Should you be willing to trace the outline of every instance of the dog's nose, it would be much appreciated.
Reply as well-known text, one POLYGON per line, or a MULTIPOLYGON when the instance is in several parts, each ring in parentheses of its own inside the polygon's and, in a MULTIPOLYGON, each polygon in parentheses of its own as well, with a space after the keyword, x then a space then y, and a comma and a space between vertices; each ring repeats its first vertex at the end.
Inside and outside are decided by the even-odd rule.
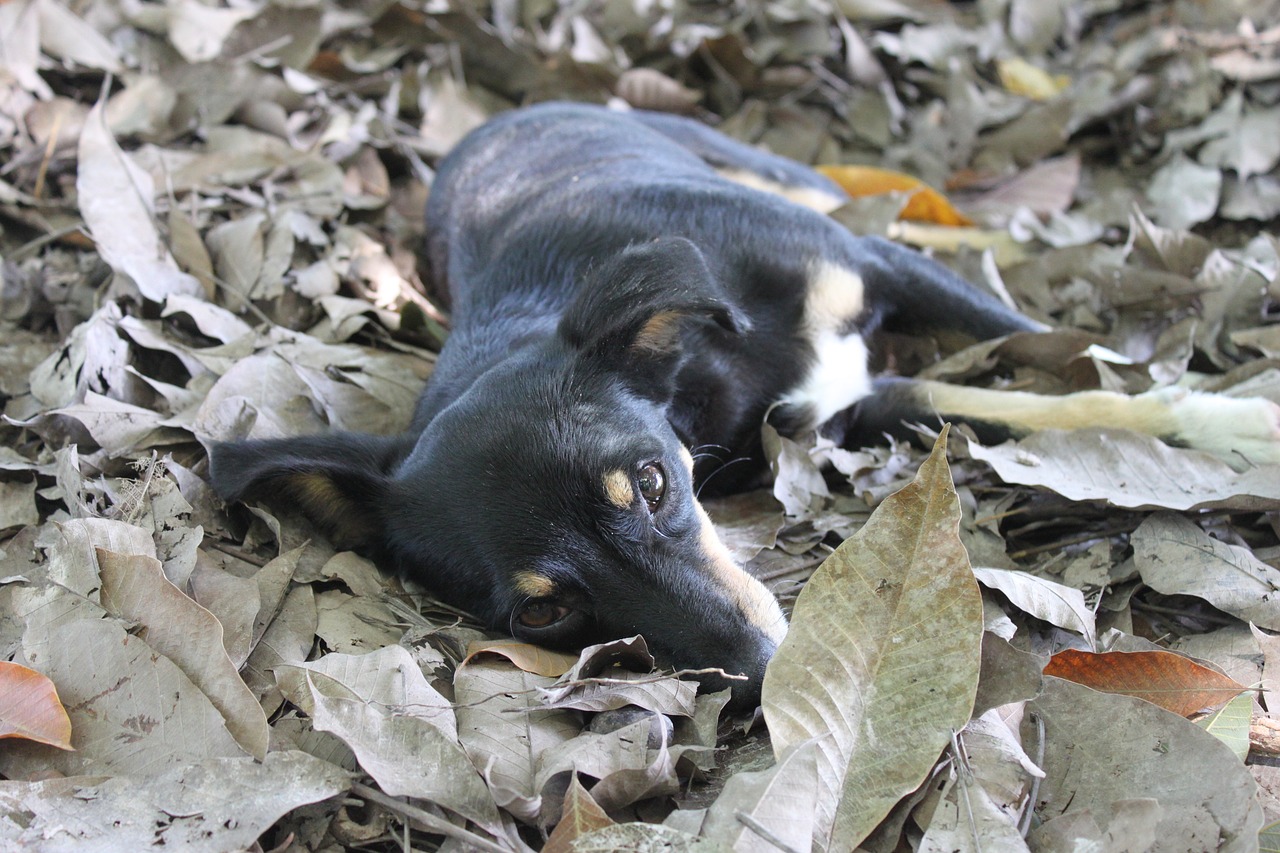
POLYGON ((732 678, 713 673, 693 677, 700 683, 699 693, 714 693, 730 687, 732 694, 726 708, 734 712, 750 711, 760 704, 763 679, 766 666, 776 649, 776 645, 765 637, 750 650, 743 650, 744 654, 734 656, 730 661, 717 664, 726 674, 742 677, 732 678))

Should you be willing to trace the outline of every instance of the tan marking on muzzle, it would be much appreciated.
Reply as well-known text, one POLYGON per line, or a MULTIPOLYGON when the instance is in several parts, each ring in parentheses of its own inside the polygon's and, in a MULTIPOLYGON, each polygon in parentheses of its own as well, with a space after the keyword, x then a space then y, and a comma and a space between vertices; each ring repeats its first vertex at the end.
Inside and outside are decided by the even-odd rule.
POLYGON ((615 506, 622 509, 629 508, 635 500, 635 494, 631 476, 621 469, 607 471, 603 477, 603 486, 606 499, 615 506))
POLYGON ((530 598, 538 599, 552 597, 556 591, 556 585, 550 578, 532 571, 518 571, 513 578, 513 585, 518 592, 530 598))
POLYGON ((786 619, 776 599, 762 583, 739 566, 718 536, 708 515, 700 505, 695 505, 701 526, 700 537, 701 549, 706 559, 706 565, 714 580, 751 624, 776 643, 781 643, 787 632, 786 619))

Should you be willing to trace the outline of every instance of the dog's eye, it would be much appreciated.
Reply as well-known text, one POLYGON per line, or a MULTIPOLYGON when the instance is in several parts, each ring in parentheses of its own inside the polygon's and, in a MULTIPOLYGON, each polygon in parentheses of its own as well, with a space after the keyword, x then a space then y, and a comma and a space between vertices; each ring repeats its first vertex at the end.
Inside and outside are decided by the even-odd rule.
POLYGON ((531 601, 523 607, 516 617, 517 622, 526 628, 539 629, 548 627, 558 622, 564 618, 571 612, 569 608, 547 600, 531 601))
POLYGON ((637 484, 639 492, 646 502, 650 512, 656 511, 664 498, 667 490, 667 481, 665 472, 660 464, 656 462, 650 462, 641 466, 637 474, 637 484))

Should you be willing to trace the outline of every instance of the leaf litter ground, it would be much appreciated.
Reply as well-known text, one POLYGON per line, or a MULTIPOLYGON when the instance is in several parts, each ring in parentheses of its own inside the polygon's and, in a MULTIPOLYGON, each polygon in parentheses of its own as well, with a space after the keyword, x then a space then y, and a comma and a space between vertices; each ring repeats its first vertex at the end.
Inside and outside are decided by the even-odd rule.
POLYGON ((343 429, 400 430, 447 331, 448 306, 422 288, 415 266, 423 203, 435 160, 484 117, 517 103, 559 96, 687 112, 779 153, 836 170, 852 197, 831 215, 858 233, 881 233, 920 247, 1059 329, 966 347, 905 337, 885 341, 892 369, 951 381, 1052 392, 1187 386, 1279 401, 1280 34, 1276 2, 998 1, 947 5, 921 0, 819 4, 326 4, 235 6, 0 3, 0 250, 4 284, 0 312, 0 647, 0 817, 2 845, 42 849, 386 849, 870 849, 1257 849, 1261 823, 1277 819, 1280 550, 1277 472, 1222 463, 1133 435, 1043 432, 1003 447, 983 447, 956 430, 906 491, 927 456, 914 445, 847 450, 768 434, 777 486, 708 506, 732 552, 795 608, 795 630, 768 677, 763 720, 721 720, 722 701, 652 667, 642 643, 611 644, 570 660, 485 637, 467 619, 326 542, 303 520, 259 508, 225 511, 204 482, 208 441, 343 429), (1199 703, 1220 708, 1198 724, 1179 714, 1199 703), (921 491, 938 498, 904 511, 921 491))

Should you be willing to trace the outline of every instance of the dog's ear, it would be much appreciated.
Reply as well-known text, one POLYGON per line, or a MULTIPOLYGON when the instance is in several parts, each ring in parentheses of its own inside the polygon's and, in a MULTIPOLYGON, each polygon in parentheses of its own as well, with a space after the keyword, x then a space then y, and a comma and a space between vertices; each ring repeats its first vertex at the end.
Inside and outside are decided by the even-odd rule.
POLYGON ((337 547, 360 548, 381 540, 384 508, 390 499, 391 472, 413 447, 412 437, 340 433, 305 437, 215 444, 210 451, 210 476, 215 491, 226 501, 257 499, 296 507, 326 532, 337 547))
POLYGON ((579 297, 571 304, 559 325, 560 335, 572 345, 590 353, 634 363, 644 363, 678 357, 682 326, 691 319, 709 320, 737 335, 749 331, 750 321, 731 301, 712 273, 700 250, 689 240, 678 237, 667 237, 628 247, 589 271, 579 297))

